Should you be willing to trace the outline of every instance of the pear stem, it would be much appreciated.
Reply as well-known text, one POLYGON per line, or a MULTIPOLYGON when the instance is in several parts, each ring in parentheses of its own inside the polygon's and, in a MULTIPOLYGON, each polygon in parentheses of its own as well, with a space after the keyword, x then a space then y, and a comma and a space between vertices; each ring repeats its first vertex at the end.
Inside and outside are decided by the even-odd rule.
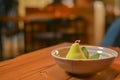
POLYGON ((76 40, 75 43, 80 43, 80 40, 76 40))

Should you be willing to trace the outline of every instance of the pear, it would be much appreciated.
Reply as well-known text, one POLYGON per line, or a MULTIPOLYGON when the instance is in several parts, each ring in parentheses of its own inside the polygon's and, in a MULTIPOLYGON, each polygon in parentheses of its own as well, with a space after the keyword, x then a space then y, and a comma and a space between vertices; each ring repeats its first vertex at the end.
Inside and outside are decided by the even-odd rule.
POLYGON ((72 44, 66 56, 66 58, 73 59, 87 59, 81 49, 79 43, 76 42, 72 44))

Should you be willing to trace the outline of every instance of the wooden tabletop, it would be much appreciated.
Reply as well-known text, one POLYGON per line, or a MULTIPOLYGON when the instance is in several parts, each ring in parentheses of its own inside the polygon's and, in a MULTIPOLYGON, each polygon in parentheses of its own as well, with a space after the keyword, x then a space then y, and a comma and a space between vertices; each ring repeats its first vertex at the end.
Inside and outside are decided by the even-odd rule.
MULTIPOLYGON (((117 57, 110 67, 105 70, 94 75, 89 77, 84 78, 78 77, 80 76, 75 76, 67 74, 63 69, 58 66, 53 58, 50 53, 51 53, 51 50, 55 49, 53 48, 58 48, 58 47, 71 45, 71 43, 62 43, 60 44, 46 48, 38 50, 33 52, 27 53, 23 55, 17 57, 13 59, 8 60, 1 62, 0 63, 0 80, 120 80, 120 56, 117 57)), ((110 47, 111 48, 115 50, 120 54, 120 48, 110 47)))

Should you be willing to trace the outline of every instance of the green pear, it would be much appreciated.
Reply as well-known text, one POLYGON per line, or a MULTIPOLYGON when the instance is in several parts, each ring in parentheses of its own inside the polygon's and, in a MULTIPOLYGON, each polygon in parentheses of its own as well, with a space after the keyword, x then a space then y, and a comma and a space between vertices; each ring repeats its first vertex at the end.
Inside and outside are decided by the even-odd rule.
POLYGON ((68 52, 66 56, 66 58, 73 59, 87 59, 81 49, 79 43, 73 43, 68 52))

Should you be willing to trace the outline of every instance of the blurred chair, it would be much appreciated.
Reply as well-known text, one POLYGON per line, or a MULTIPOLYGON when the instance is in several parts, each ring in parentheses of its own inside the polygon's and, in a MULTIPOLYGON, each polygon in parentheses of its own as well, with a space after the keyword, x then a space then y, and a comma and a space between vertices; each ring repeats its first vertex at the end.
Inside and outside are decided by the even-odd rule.
MULTIPOLYGON (((71 9, 68 8, 64 5, 60 3, 61 4, 57 3, 62 1, 60 0, 55 0, 56 3, 48 5, 49 6, 44 8, 46 9, 42 9, 42 10, 37 7, 28 6, 28 3, 26 7, 24 4, 24 10, 22 14, 21 12, 21 16, 28 16, 33 17, 29 15, 31 14, 37 16, 36 18, 30 19, 26 22, 25 23, 25 36, 26 52, 41 48, 52 45, 54 45, 54 44, 66 41, 71 41, 72 38, 73 40, 72 42, 76 40, 76 39, 80 39, 82 37, 86 37, 86 31, 85 31, 87 26, 86 25, 86 21, 83 17, 82 19, 81 16, 71 20, 71 19, 67 17, 71 15, 71 9), (36 14, 42 15, 46 15, 48 18, 49 19, 43 20, 41 19, 39 15, 39 18, 36 14), (70 28, 75 31, 73 33, 69 32, 69 30, 70 28), (51 16, 53 17, 49 18, 49 14, 51 16), (42 29, 45 28, 45 30, 42 29), (39 12, 40 11, 42 12, 39 12)), ((85 40, 81 40, 83 41, 87 41, 87 39, 85 40)), ((44 16, 40 16, 43 18, 44 18, 44 16)), ((20 0, 22 1, 24 0, 20 0)), ((22 5, 21 7, 23 7, 22 5)))
POLYGON ((81 17, 74 18, 76 19, 62 18, 57 18, 49 20, 43 21, 42 23, 42 21, 38 19, 39 20, 32 20, 27 23, 27 26, 25 26, 26 32, 25 30, 26 34, 26 42, 24 43, 28 43, 26 45, 27 51, 30 51, 30 49, 34 50, 36 49, 43 48, 48 46, 53 45, 58 43, 67 41, 68 42, 72 42, 76 40, 77 39, 82 39, 80 40, 84 43, 88 42, 87 39, 86 29, 87 27, 87 22, 85 18, 84 20, 84 18, 80 16, 81 17), (45 26, 45 31, 40 30, 43 28, 44 28, 45 26), (35 27, 38 27, 36 30, 35 27), (32 29, 29 29, 30 28, 32 29))
POLYGON ((119 18, 115 19, 115 20, 110 27, 106 33, 106 34, 103 39, 101 43, 99 44, 102 46, 115 46, 120 47, 120 18, 119 18))
POLYGON ((45 13, 47 12, 41 11, 37 8, 26 8, 26 16, 32 14, 32 18, 34 19, 29 19, 29 20, 25 22, 25 40, 26 52, 35 50, 41 48, 42 48, 55 44, 59 42, 61 37, 62 37, 62 33, 61 33, 58 31, 60 26, 61 27, 63 27, 59 25, 62 24, 66 24, 66 21, 62 20, 64 19, 58 18, 53 18, 47 14, 45 13))

